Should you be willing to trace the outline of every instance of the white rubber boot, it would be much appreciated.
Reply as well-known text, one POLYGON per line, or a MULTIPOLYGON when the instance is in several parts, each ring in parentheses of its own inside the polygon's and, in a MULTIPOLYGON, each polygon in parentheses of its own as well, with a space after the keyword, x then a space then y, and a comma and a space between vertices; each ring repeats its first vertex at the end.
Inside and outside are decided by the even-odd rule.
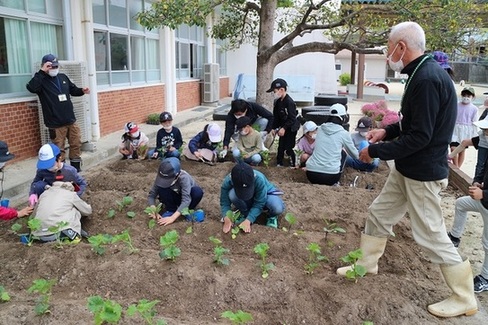
POLYGON ((447 284, 453 293, 450 297, 440 302, 428 306, 428 311, 432 314, 439 317, 453 317, 461 315, 472 316, 478 311, 477 301, 474 295, 474 288, 473 277, 470 262, 468 260, 455 265, 441 265, 441 271, 447 284))
MULTIPOLYGON (((386 236, 383 238, 367 235, 363 233, 361 235, 360 248, 363 253, 363 257, 357 261, 357 264, 365 267, 367 272, 371 274, 378 274, 378 262, 379 258, 383 255, 387 240, 386 236)), ((344 276, 348 270, 352 270, 352 266, 345 266, 337 269, 337 274, 344 276)))

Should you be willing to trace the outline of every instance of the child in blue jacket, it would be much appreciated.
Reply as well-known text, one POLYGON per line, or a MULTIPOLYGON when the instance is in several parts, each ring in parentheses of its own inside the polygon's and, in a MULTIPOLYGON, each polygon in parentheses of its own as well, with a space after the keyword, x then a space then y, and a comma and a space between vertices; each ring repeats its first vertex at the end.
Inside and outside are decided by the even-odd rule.
POLYGON ((195 136, 190 140, 187 147, 183 151, 184 156, 188 159, 197 161, 202 160, 213 162, 216 160, 217 154, 217 148, 222 140, 221 135, 221 129, 219 125, 214 123, 210 123, 205 126, 204 129, 195 136))
POLYGON ((42 146, 39 151, 36 174, 29 191, 29 203, 32 207, 38 202, 38 198, 44 191, 47 185, 50 186, 56 181, 71 182, 75 188, 75 192, 81 197, 87 186, 85 179, 79 175, 75 167, 68 165, 61 161, 61 154, 59 149, 55 144, 50 143, 42 146))

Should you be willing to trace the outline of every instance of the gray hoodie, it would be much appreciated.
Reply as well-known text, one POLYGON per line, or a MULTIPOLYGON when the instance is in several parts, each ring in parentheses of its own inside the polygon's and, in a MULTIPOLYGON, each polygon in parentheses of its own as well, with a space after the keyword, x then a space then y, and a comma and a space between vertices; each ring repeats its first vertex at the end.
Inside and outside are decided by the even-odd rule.
POLYGON ((354 145, 350 133, 345 130, 342 126, 334 123, 329 122, 323 124, 318 127, 314 151, 312 155, 306 162, 306 167, 308 171, 329 174, 337 174, 341 172, 341 154, 343 147, 350 156, 357 159, 359 158, 358 151, 354 145))

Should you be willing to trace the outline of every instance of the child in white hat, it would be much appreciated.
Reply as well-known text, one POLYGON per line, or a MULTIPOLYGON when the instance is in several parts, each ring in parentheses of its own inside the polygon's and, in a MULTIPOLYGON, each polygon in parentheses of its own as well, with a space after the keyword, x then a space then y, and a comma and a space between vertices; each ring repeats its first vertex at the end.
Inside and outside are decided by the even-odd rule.
POLYGON ((298 140, 297 147, 301 152, 299 159, 299 167, 301 168, 305 167, 306 162, 312 154, 315 147, 315 140, 317 133, 317 125, 312 121, 306 121, 303 126, 303 133, 302 137, 298 140))

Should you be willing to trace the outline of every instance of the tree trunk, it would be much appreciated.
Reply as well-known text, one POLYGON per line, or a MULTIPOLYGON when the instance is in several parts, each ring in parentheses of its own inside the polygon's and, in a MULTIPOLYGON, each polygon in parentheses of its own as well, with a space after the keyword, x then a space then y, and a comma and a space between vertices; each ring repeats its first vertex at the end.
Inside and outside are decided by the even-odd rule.
POLYGON ((276 63, 273 53, 270 53, 270 49, 273 45, 273 39, 275 16, 277 4, 277 0, 261 1, 260 25, 257 57, 256 78, 256 102, 272 110, 273 96, 265 92, 270 86, 273 79, 273 74, 276 63))

